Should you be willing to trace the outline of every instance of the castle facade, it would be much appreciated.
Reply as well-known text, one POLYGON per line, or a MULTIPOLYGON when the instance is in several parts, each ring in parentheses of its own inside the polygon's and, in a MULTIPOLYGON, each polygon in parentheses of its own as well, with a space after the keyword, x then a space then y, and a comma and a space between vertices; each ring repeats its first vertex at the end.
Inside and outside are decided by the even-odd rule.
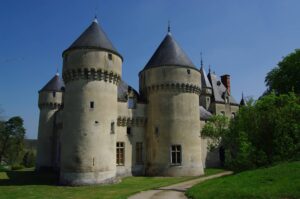
POLYGON ((201 131, 207 119, 213 114, 222 114, 233 118, 239 106, 232 96, 230 90, 230 75, 223 75, 220 80, 212 71, 206 74, 203 66, 199 67, 194 65, 175 40, 169 31, 146 65, 139 73, 139 93, 122 80, 122 66, 123 58, 113 45, 95 19, 72 45, 63 52, 63 65, 62 80, 57 73, 39 92, 39 100, 38 104, 40 111, 36 170, 55 169, 60 172, 60 184, 76 185, 110 183, 114 182, 118 176, 137 175, 160 176, 195 176, 202 175, 204 167, 220 165, 219 152, 207 152, 207 141, 201 137, 201 131))

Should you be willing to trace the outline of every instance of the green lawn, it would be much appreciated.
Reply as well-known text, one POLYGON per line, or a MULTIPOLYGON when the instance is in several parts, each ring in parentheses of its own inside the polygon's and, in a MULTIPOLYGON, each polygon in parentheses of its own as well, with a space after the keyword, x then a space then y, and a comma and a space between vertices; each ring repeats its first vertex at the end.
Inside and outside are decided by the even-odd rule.
POLYGON ((283 163, 273 167, 238 173, 238 174, 210 180, 199 184, 189 189, 186 193, 188 197, 195 199, 257 199, 300 199, 300 161, 296 162, 288 163, 283 163))
MULTIPOLYGON (((194 177, 128 177, 123 179, 121 183, 113 185, 71 187, 65 186, 56 186, 57 177, 52 174, 37 175, 31 168, 26 170, 16 171, 0 171, 0 198, 10 199, 11 198, 25 198, 36 199, 45 198, 66 199, 70 198, 75 199, 90 198, 88 199, 99 198, 103 199, 118 198, 124 198, 137 192, 164 186, 196 178, 194 177)), ((206 169, 206 175, 210 175, 224 171, 220 169, 206 169)))

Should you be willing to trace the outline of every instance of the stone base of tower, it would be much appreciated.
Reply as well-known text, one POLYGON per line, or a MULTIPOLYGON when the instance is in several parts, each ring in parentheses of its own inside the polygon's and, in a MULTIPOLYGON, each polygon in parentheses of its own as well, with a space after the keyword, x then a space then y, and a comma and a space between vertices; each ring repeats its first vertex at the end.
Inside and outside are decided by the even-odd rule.
POLYGON ((165 168, 158 166, 157 167, 153 166, 151 167, 146 170, 146 175, 151 176, 168 176, 172 177, 189 176, 199 176, 204 174, 204 169, 202 165, 199 165, 191 167, 183 166, 170 166, 166 168, 165 168))
POLYGON ((119 182, 119 180, 120 179, 116 178, 116 172, 114 171, 109 171, 105 172, 86 172, 82 173, 74 172, 62 172, 60 175, 60 179, 59 181, 61 185, 66 185, 77 186, 84 185, 103 184, 111 184, 119 182))

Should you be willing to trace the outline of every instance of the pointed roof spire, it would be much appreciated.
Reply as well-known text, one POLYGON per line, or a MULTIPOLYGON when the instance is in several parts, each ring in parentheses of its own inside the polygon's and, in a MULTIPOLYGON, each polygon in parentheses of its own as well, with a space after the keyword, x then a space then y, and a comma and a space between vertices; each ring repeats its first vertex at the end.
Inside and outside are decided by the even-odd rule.
POLYGON ((122 59, 122 57, 109 39, 103 30, 98 22, 97 17, 95 17, 95 18, 89 27, 74 41, 70 47, 63 52, 63 55, 68 51, 75 49, 96 49, 105 50, 115 54, 121 57, 122 59))
POLYGON ((202 52, 200 52, 200 60, 201 58, 200 63, 201 67, 203 67, 203 61, 202 56, 202 52))
POLYGON ((201 78, 202 88, 210 88, 212 87, 210 82, 209 81, 209 80, 207 76, 203 65, 202 65, 200 69, 201 74, 201 78))
POLYGON ((195 66, 186 54, 175 40, 172 35, 168 33, 160 44, 151 58, 146 65, 143 70, 150 68, 158 67, 163 66, 179 66, 195 68, 195 66))
POLYGON ((63 92, 63 90, 65 86, 63 81, 60 77, 58 73, 56 73, 54 77, 50 80, 47 83, 39 92, 46 91, 50 91, 63 92))
POLYGON ((240 106, 245 106, 246 104, 243 93, 242 91, 242 98, 240 102, 240 106))

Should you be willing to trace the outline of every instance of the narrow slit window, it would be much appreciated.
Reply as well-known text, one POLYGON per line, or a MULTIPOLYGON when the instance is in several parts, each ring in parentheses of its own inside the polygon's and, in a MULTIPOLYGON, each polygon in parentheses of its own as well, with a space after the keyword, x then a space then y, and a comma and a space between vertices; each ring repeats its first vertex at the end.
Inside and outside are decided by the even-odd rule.
POLYGON ((115 122, 111 122, 111 134, 114 134, 115 132, 115 122))
POLYGON ((190 69, 187 69, 187 73, 189 76, 190 73, 190 69))
POLYGON ((171 164, 174 165, 181 165, 182 161, 182 150, 181 145, 172 145, 171 148, 171 164))
POLYGON ((131 135, 131 127, 127 127, 127 135, 131 135))
POLYGON ((56 96, 56 92, 54 90, 52 94, 55 99, 56 96))
POLYGON ((94 107, 94 102, 92 100, 90 103, 90 108, 93 109, 94 107))
POLYGON ((125 146, 124 142, 117 142, 116 145, 116 162, 117 166, 123 166, 125 161, 125 146))
POLYGON ((111 62, 113 59, 112 54, 110 52, 108 55, 108 58, 111 62))

